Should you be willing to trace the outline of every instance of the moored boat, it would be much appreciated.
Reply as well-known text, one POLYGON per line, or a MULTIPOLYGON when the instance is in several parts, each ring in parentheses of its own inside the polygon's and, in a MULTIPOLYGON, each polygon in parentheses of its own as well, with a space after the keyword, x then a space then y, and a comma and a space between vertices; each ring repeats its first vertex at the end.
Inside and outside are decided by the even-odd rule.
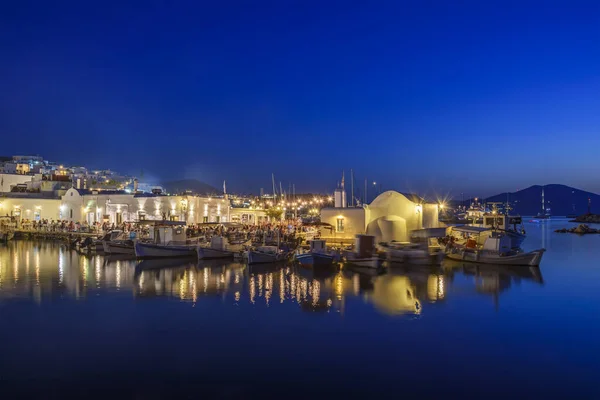
POLYGON ((196 257, 196 245, 180 245, 170 244, 166 245, 140 242, 135 242, 135 253, 136 257, 141 259, 146 258, 165 258, 188 257, 196 257))
POLYGON ((445 239, 441 240, 440 243, 447 257, 453 260, 458 260, 488 264, 509 265, 538 266, 546 249, 540 249, 529 252, 524 252, 519 249, 513 249, 510 244, 510 238, 501 232, 492 232, 492 235, 485 238, 483 245, 479 245, 476 240, 471 238, 464 244, 458 244, 451 240, 445 239))
POLYGON ((137 258, 164 258, 187 257, 197 257, 197 243, 192 244, 188 244, 186 235, 185 222, 169 221, 147 221, 150 225, 149 230, 150 242, 135 241, 135 253, 137 258))
POLYGON ((197 248, 198 260, 207 259, 219 259, 228 258, 233 259, 235 251, 232 249, 228 248, 228 242, 227 238, 219 236, 214 236, 211 238, 211 242, 209 246, 198 246, 197 248))
POLYGON ((335 251, 327 249, 325 240, 316 239, 314 240, 308 240, 309 246, 308 251, 304 251, 298 250, 295 255, 295 259, 301 264, 305 266, 331 266, 334 262, 339 261, 339 253, 335 251))
POLYGON ((274 263, 283 262, 287 260, 289 256, 288 252, 281 251, 277 246, 260 246, 254 249, 248 251, 248 264, 253 264, 274 263))
POLYGON ((437 238, 444 236, 445 228, 430 228, 412 231, 410 237, 411 241, 409 243, 397 242, 392 242, 382 245, 386 252, 386 259, 391 262, 404 263, 422 265, 439 265, 445 257, 444 252, 440 249, 437 238))
POLYGON ((113 241, 102 241, 104 252, 108 254, 120 254, 135 255, 134 242, 131 240, 117 240, 113 241))
POLYGON ((344 251, 344 257, 346 264, 353 265, 359 267, 377 269, 383 267, 383 259, 380 258, 375 249, 375 237, 370 235, 356 235, 355 251, 344 251))

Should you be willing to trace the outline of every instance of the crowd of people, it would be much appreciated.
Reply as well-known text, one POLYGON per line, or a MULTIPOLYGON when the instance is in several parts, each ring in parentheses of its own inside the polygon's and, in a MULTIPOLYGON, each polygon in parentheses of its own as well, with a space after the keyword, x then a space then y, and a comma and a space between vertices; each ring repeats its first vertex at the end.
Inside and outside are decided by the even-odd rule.
MULTIPOLYGON (((208 241, 215 235, 243 241, 251 240, 255 242, 286 241, 292 241, 299 237, 308 234, 314 237, 318 235, 318 230, 294 220, 290 220, 277 223, 266 223, 258 225, 237 224, 229 226, 225 224, 193 224, 187 226, 187 237, 202 241, 208 241)), ((148 233, 148 226, 131 222, 124 222, 120 224, 110 223, 106 221, 89 224, 85 222, 47 219, 35 220, 24 219, 15 223, 15 228, 39 232, 94 233, 101 235, 114 230, 120 230, 126 233, 135 232, 138 236, 142 237, 148 233)))
POLYGON ((81 222, 77 221, 42 219, 37 221, 25 219, 20 221, 15 227, 24 230, 44 232, 70 232, 93 233, 101 234, 112 230, 119 229, 128 232, 135 231, 134 223, 124 223, 117 225, 113 223, 106 222, 89 224, 85 221, 81 222))

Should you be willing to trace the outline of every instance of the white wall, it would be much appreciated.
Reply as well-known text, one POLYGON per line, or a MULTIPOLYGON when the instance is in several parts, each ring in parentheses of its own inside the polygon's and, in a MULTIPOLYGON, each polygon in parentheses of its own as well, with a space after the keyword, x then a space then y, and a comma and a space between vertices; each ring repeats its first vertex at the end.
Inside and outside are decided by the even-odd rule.
POLYGON ((10 192, 12 188, 18 184, 25 184, 32 181, 32 176, 28 175, 12 174, 0 174, 0 192, 10 192))
POLYGON ((56 220, 60 219, 60 210, 61 200, 57 199, 20 198, 0 198, 0 215, 5 216, 5 215, 14 216, 20 215, 21 219, 35 220, 37 218, 41 219, 56 220))
POLYGON ((330 237, 338 239, 349 239, 354 238, 356 234, 361 234, 365 233, 365 221, 366 211, 363 207, 349 208, 324 208, 320 210, 321 222, 328 223, 333 226, 333 230, 330 235, 328 230, 322 229, 322 235, 325 237, 330 237), (337 232, 337 223, 338 219, 343 219, 344 227, 344 232, 337 232))
POLYGON ((142 215, 147 220, 161 220, 163 216, 167 219, 174 219, 191 224, 202 223, 207 216, 208 222, 229 222, 229 202, 223 199, 205 198, 194 196, 134 196, 134 194, 103 194, 102 190, 95 194, 85 194, 81 197, 76 189, 69 189, 62 198, 66 209, 65 213, 70 221, 71 210, 73 210, 73 221, 80 221, 86 220, 90 223, 97 221, 102 222, 105 215, 111 223, 118 223, 118 214, 120 214, 122 222, 138 221, 142 215))

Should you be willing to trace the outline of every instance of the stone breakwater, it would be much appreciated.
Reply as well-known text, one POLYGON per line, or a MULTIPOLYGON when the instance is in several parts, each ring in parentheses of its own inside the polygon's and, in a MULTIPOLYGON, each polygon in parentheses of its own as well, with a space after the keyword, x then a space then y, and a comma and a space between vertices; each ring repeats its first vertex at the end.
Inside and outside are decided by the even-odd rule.
POLYGON ((585 214, 575 218, 574 220, 568 221, 570 222, 574 222, 586 224, 584 223, 600 223, 600 215, 596 214, 585 214))
POLYGON ((579 226, 572 228, 569 229, 565 228, 555 230, 555 232, 560 233, 573 233, 582 235, 585 234, 600 234, 600 229, 596 229, 592 228, 585 224, 580 224, 579 226))

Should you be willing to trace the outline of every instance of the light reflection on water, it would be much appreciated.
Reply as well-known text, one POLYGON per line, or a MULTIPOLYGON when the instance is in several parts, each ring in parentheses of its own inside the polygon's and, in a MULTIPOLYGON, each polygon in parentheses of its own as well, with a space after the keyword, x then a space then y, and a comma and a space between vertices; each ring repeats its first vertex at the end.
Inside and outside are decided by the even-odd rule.
POLYGON ((273 293, 278 301, 274 304, 297 303, 303 310, 345 312, 347 298, 358 298, 382 314, 394 316, 403 315, 420 315, 437 302, 444 301, 455 274, 473 277, 471 290, 478 293, 487 293, 495 298, 503 291, 509 288, 515 279, 543 284, 540 268, 480 267, 468 264, 444 263, 442 267, 395 266, 383 274, 366 274, 344 269, 316 275, 312 271, 296 266, 264 266, 254 267, 235 262, 207 261, 196 264, 188 260, 146 260, 141 262, 122 256, 84 255, 51 242, 12 241, 0 251, 0 300, 33 298, 33 286, 41 287, 38 302, 57 297, 78 300, 93 295, 111 296, 120 292, 131 293, 132 298, 168 297, 194 303, 201 301, 203 296, 221 295, 225 306, 246 302, 267 308, 273 306, 273 293), (35 268, 30 271, 28 259, 34 253, 35 268))
POLYGON ((442 398, 462 390, 463 398, 597 398, 597 372, 600 368, 598 328, 600 236, 555 235, 552 230, 570 225, 566 222, 551 221, 527 226, 526 250, 547 246, 541 268, 480 266, 455 262, 438 267, 396 266, 382 275, 357 273, 347 269, 320 275, 299 267, 249 267, 240 263, 206 262, 200 263, 177 260, 138 262, 121 257, 83 256, 50 242, 14 241, 0 247, 0 366, 0 381, 23 389, 40 390, 34 398, 46 398, 45 388, 52 387, 56 393, 67 393, 79 384, 95 391, 116 382, 141 395, 128 398, 174 398, 173 389, 181 389, 184 395, 204 393, 206 382, 215 383, 213 394, 221 394, 223 387, 239 387, 246 399, 257 393, 271 393, 274 382, 286 390, 316 390, 332 389, 332 398, 373 397, 374 393, 405 393, 406 387, 415 388, 422 398, 442 398), (160 396, 154 393, 162 387, 148 383, 167 379, 160 396), (260 390, 249 390, 257 383, 266 383, 260 390))

